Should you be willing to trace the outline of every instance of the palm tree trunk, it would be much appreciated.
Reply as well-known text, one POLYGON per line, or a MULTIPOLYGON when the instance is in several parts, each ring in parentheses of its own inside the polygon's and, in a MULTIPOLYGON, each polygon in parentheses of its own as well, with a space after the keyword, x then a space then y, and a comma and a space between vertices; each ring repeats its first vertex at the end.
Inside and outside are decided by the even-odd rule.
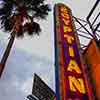
POLYGON ((13 44, 15 39, 15 35, 12 35, 9 41, 5 51, 1 60, 0 65, 0 79, 1 77, 1 76, 5 67, 6 62, 11 50, 13 44))
POLYGON ((16 33, 18 32, 20 24, 21 24, 21 21, 19 17, 21 16, 19 16, 14 25, 13 30, 12 28, 13 32, 11 35, 11 37, 9 41, 5 51, 1 60, 0 65, 0 78, 1 78, 3 71, 5 67, 6 62, 11 50, 13 44, 15 39, 16 33))

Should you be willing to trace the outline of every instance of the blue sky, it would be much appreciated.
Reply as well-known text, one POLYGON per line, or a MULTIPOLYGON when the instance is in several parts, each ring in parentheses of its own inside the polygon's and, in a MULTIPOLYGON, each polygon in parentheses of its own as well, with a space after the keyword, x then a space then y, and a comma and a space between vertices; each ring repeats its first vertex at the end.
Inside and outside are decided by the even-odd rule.
MULTIPOLYGON (((80 18, 85 19, 89 12, 94 2, 94 0, 47 0, 48 3, 51 4, 52 11, 50 12, 48 17, 47 20, 41 21, 39 21, 41 25, 42 31, 39 37, 37 36, 30 37, 26 36, 22 39, 16 39, 15 41, 9 57, 6 64, 2 78, 0 80, 0 98, 2 98, 2 100, 8 100, 6 99, 13 100, 26 100, 26 96, 31 93, 32 89, 32 85, 34 73, 36 73, 52 88, 55 92, 55 88, 54 63, 54 37, 53 13, 53 8, 54 4, 60 2, 65 3, 72 9, 73 15, 80 18)), ((0 58, 2 57, 3 51, 5 48, 6 47, 9 35, 5 33, 0 30, 0 58)))

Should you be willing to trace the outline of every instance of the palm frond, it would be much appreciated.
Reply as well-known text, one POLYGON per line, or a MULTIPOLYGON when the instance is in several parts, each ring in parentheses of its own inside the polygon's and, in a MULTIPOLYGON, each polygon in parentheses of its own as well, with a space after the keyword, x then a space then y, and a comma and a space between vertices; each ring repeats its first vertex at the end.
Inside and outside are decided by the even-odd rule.
POLYGON ((33 2, 32 0, 24 0, 26 6, 27 6, 33 2))
POLYGON ((48 14, 49 11, 51 11, 50 7, 47 3, 46 5, 42 5, 39 7, 35 8, 35 12, 34 16, 37 17, 41 17, 39 18, 45 19, 48 14))
POLYGON ((32 35, 35 34, 39 35, 39 34, 41 31, 40 25, 38 23, 34 22, 32 23, 27 23, 27 29, 28 33, 27 31, 28 35, 32 35))
POLYGON ((33 22, 32 26, 33 25, 32 29, 33 27, 33 32, 39 35, 39 34, 41 31, 40 25, 38 23, 34 22, 33 22))
POLYGON ((13 26, 14 25, 10 24, 10 20, 8 19, 6 19, 4 23, 4 26, 6 27, 4 27, 6 31, 11 31, 13 27, 13 26))
POLYGON ((20 37, 24 37, 24 33, 22 29, 22 25, 21 24, 17 33, 17 37, 19 38, 20 37))
POLYGON ((39 6, 39 5, 44 3, 45 0, 32 0, 32 1, 31 5, 34 6, 39 6))
POLYGON ((27 19, 28 17, 31 21, 31 23, 27 23, 26 21, 26 26, 24 27, 28 27, 24 30, 28 29, 27 30, 28 35, 39 34, 41 31, 40 25, 38 23, 34 22, 34 18, 38 18, 45 19, 48 14, 49 11, 51 10, 49 5, 45 3, 45 0, 1 0, 3 1, 2 5, 3 4, 0 8, 0 17, 1 23, 3 26, 6 32, 7 31, 12 31, 13 28, 15 24, 16 20, 20 20, 20 24, 19 29, 17 33, 17 37, 21 37, 19 36, 23 37, 25 32, 23 31, 23 27, 22 23, 23 23, 25 17, 27 19), (30 14, 30 16, 28 12, 34 12, 30 14), (14 17, 16 17, 17 15, 17 18, 15 20, 14 17), (21 16, 21 19, 19 18, 18 17, 19 16, 21 16))

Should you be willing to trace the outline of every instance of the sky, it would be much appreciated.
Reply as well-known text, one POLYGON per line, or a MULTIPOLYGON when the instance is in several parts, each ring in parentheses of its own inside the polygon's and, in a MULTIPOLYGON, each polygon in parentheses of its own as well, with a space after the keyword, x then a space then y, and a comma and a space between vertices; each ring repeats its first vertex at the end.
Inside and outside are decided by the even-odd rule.
MULTIPOLYGON (((55 79, 54 60, 54 27, 53 10, 54 4, 58 3, 64 3, 71 8, 73 15, 80 18, 85 20, 85 19, 93 5, 95 1, 96 0, 47 0, 47 1, 51 6, 52 11, 50 12, 48 17, 47 20, 39 21, 42 29, 40 36, 32 36, 34 37, 25 36, 25 38, 21 39, 15 39, 15 41, 9 56, 2 76, 0 80, 0 99, 3 100, 27 100, 26 96, 30 94, 31 94, 34 74, 35 73, 42 78, 42 79, 49 87, 55 91, 55 79)), ((6 47, 7 43, 9 39, 9 34, 6 33, 1 30, 0 31, 0 59, 1 59, 3 52, 6 47)))

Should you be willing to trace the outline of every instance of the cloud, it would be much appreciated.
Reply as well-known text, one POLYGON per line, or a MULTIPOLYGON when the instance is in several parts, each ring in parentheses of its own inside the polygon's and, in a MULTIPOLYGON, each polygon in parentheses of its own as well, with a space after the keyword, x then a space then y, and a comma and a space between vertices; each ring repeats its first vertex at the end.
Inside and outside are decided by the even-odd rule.
MULTIPOLYGON (((14 45, 10 53, 10 56, 8 58, 5 69, 4 70, 2 77, 0 80, 0 98, 2 98, 2 100, 7 100, 8 97, 11 100, 25 100, 26 96, 31 93, 32 89, 33 77, 34 73, 36 73, 41 77, 42 77, 47 84, 49 84, 50 87, 54 89, 54 86, 52 86, 54 82, 51 82, 51 80, 54 80, 54 75, 53 70, 52 72, 54 65, 53 67, 53 62, 47 58, 42 57, 39 55, 31 55, 28 53, 20 49, 17 49, 14 45)), ((4 44, 5 45, 2 41, 2 45, 0 45, 3 49, 4 44)))

